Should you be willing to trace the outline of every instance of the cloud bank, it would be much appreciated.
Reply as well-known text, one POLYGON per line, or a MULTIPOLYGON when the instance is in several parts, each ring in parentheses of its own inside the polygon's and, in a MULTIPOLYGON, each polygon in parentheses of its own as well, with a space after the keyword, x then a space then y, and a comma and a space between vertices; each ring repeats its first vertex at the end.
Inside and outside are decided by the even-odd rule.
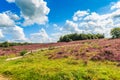
POLYGON ((80 32, 85 33, 98 33, 105 34, 106 37, 110 37, 110 30, 115 27, 120 27, 120 2, 116 2, 118 3, 114 3, 110 8, 110 13, 102 14, 97 13, 95 12, 91 12, 87 10, 88 11, 82 11, 78 10, 78 11, 74 13, 73 18, 72 20, 66 20, 65 25, 64 27, 63 25, 63 28, 71 32, 78 33, 78 32, 82 33, 80 32))
POLYGON ((48 17, 47 15, 49 14, 50 10, 47 6, 47 3, 43 0, 5 0, 8 1, 10 3, 15 3, 20 9, 20 13, 21 11, 20 17, 17 15, 9 11, 7 12, 0 13, 0 38, 2 39, 4 38, 6 34, 11 33, 12 36, 14 41, 16 40, 31 40, 31 42, 41 42, 39 43, 46 42, 57 41, 60 36, 65 34, 72 33, 99 33, 103 34, 107 37, 111 37, 110 34, 110 30, 115 27, 119 27, 120 25, 120 1, 117 2, 111 5, 108 11, 108 13, 105 13, 99 14, 99 12, 92 12, 89 10, 85 10, 83 11, 79 10, 74 13, 71 20, 66 20, 62 26, 57 25, 59 24, 54 23, 53 26, 53 30, 57 30, 56 31, 55 33, 47 34, 48 33, 44 30, 46 29, 42 29, 38 32, 30 34, 30 38, 28 39, 25 36, 23 28, 17 25, 16 21, 19 21, 22 17, 23 21, 22 25, 27 26, 34 25, 32 24, 46 25, 46 24, 48 21, 48 17), (16 35, 17 34, 19 35, 16 35))
POLYGON ((31 34, 30 40, 35 43, 47 43, 51 42, 51 39, 46 32, 45 29, 42 28, 38 33, 35 33, 31 34))
POLYGON ((29 42, 31 39, 31 42, 41 42, 45 41, 46 43, 48 37, 46 32, 43 28, 39 33, 33 33, 29 39, 27 38, 26 37, 24 32, 24 28, 20 27, 20 25, 23 26, 30 26, 34 24, 43 25, 44 23, 44 25, 48 22, 48 18, 47 16, 50 10, 47 6, 47 3, 45 1, 41 0, 5 0, 9 3, 15 3, 20 9, 20 13, 21 13, 18 17, 18 15, 13 13, 10 11, 6 11, 2 13, 0 13, 0 40, 6 41, 6 40, 8 41, 21 42, 25 41, 23 42, 29 42), (23 23, 21 23, 20 19, 23 19, 23 23), (40 38, 38 37, 39 35, 40 37, 40 38), (35 37, 36 39, 36 40, 34 39, 35 37), (38 40, 39 38, 40 40, 40 41, 38 40))
MULTIPOLYGON (((26 40, 25 35, 23 30, 24 29, 20 27, 15 24, 16 17, 17 18, 19 17, 15 14, 8 14, 13 12, 7 12, 9 11, 1 13, 0 14, 0 38, 5 39, 3 40, 8 40, 3 38, 6 37, 6 35, 10 35, 12 39, 11 41, 26 41, 27 39, 26 40)), ((7 36, 8 37, 10 36, 7 36)))

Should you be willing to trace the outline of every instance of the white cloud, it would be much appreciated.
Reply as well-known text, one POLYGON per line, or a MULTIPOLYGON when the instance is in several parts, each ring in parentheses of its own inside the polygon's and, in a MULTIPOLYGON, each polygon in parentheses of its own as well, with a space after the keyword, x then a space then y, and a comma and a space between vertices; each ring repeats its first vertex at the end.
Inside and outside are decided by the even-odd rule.
POLYGON ((25 35, 23 31, 23 28, 20 27, 16 25, 14 20, 16 20, 14 19, 19 17, 15 14, 10 13, 12 12, 3 12, 5 13, 0 13, 0 39, 3 39, 3 37, 7 39, 8 39, 8 36, 5 35, 10 35, 9 38, 10 36, 12 40, 9 41, 23 41, 27 40, 25 37, 25 35))
POLYGON ((81 22, 78 22, 79 26, 79 28, 81 28, 86 34, 87 32, 94 33, 98 33, 105 34, 106 37, 110 37, 110 32, 111 28, 113 28, 115 26, 114 21, 112 17, 112 13, 105 14, 101 15, 97 13, 93 12, 94 13, 89 13, 89 15, 82 19, 81 22))
POLYGON ((39 24, 44 24, 48 21, 48 17, 47 16, 50 10, 47 6, 47 3, 45 1, 41 0, 15 0, 16 5, 21 9, 21 14, 22 16, 25 20, 23 24, 26 26, 29 25, 36 24, 34 23, 39 24))
POLYGON ((73 22, 73 21, 66 20, 66 22, 64 28, 66 30, 72 32, 80 32, 79 27, 78 29, 78 24, 73 22))
POLYGON ((56 25, 58 24, 53 24, 53 27, 55 31, 62 31, 63 29, 63 27, 56 25))
POLYGON ((58 27, 58 25, 57 24, 53 24, 53 27, 58 27))
POLYGON ((59 40, 60 36, 65 35, 65 33, 61 32, 56 32, 58 33, 53 33, 50 35, 51 37, 52 42, 55 42, 59 40))
POLYGON ((0 13, 0 27, 11 27, 15 25, 15 22, 5 13, 0 13))
POLYGON ((75 13, 73 16, 73 20, 76 21, 81 20, 81 17, 83 17, 89 14, 88 11, 81 11, 79 10, 76 12, 75 13))
POLYGON ((47 43, 51 42, 51 39, 43 28, 37 33, 32 33, 30 39, 32 42, 37 43, 47 43))
POLYGON ((82 11, 78 10, 78 11, 74 13, 73 18, 73 20, 69 21, 71 20, 66 20, 65 25, 64 23, 63 30, 61 31, 59 31, 53 34, 51 34, 55 37, 56 35, 56 40, 58 40, 58 36, 59 36, 69 33, 77 33, 75 32, 80 33, 100 33, 105 35, 105 37, 111 37, 110 34, 111 29, 115 27, 120 27, 120 1, 116 2, 118 3, 115 3, 109 7, 111 8, 108 13, 102 14, 100 14, 95 12, 91 12, 86 10, 87 11, 82 11))
POLYGON ((15 2, 15 0, 5 0, 10 3, 11 3, 15 2))
POLYGON ((23 31, 23 28, 22 28, 18 26, 14 26, 14 27, 9 28, 5 28, 3 29, 4 33, 3 31, 4 34, 9 34, 12 38, 13 41, 23 40, 23 41, 27 40, 25 37, 25 35, 23 31))
MULTIPOLYGON (((118 2, 111 5, 109 9, 108 13, 98 14, 100 13, 93 12, 87 11, 89 10, 83 11, 79 10, 73 14, 72 19, 73 20, 66 20, 65 24, 62 27, 56 24, 54 24, 52 25, 56 31, 56 33, 49 34, 49 37, 48 35, 44 29, 42 29, 37 33, 35 33, 31 34, 31 36, 30 40, 34 42, 41 42, 39 43, 46 42, 50 42, 51 40, 56 41, 62 35, 69 33, 76 33, 74 32, 80 33, 84 32, 85 33, 101 33, 105 34, 106 37, 110 37, 110 30, 115 27, 119 27, 120 25, 120 1, 118 1, 118 2), (52 38, 52 39, 50 38, 51 36, 52 38)), ((15 0, 15 2, 17 5, 21 10, 21 17, 25 18, 24 19, 24 25, 40 24, 44 24, 48 21, 48 17, 47 16, 50 10, 47 6, 47 3, 43 0, 15 0)), ((15 22, 16 17, 17 19, 17 14, 15 18, 15 14, 13 19, 11 14, 10 17, 8 14, 4 13, 0 13, 0 27, 8 26, 13 25, 14 29, 16 27, 15 22)), ((24 36, 20 39, 25 39, 25 36, 23 31, 22 28, 19 27, 19 29, 15 30, 12 28, 11 28, 16 34, 18 30, 18 34, 24 36)), ((0 35, 0 36, 4 37, 3 31, 1 28, 0 35)), ((14 0, 6 0, 9 2, 14 2, 14 0)), ((20 37, 16 37, 14 38, 18 38, 20 37)), ((12 34, 14 34, 13 32, 12 34)))
POLYGON ((10 41, 11 41, 14 42, 12 41, 17 42, 25 42, 29 40, 25 37, 25 35, 23 30, 24 29, 18 26, 14 25, 13 27, 7 27, 1 28, 1 34, 4 36, 5 40, 10 41))
POLYGON ((0 39, 4 37, 4 36, 1 29, 0 30, 0 39))
POLYGON ((114 3, 114 4, 111 8, 111 10, 118 9, 120 9, 120 2, 116 2, 118 3, 114 3))
POLYGON ((17 26, 13 27, 12 31, 13 39, 17 40, 21 40, 26 41, 27 39, 26 40, 25 35, 23 31, 23 28, 19 27, 20 26, 17 26))
POLYGON ((95 21, 99 19, 100 19, 100 15, 95 12, 92 13, 83 19, 86 20, 90 20, 95 21))
MULTIPOLYGON (((46 24, 47 21, 48 23, 48 18, 47 16, 50 10, 47 6, 47 3, 43 0, 5 0, 8 1, 10 3, 14 3, 20 8, 21 12, 21 19, 22 17, 24 20, 23 25, 26 26, 36 24, 46 24)), ((4 27, 5 25, 5 28, 2 28, 2 30, 0 34, 2 37, 2 33, 4 35, 8 35, 8 33, 11 37, 12 35, 12 41, 25 41, 29 39, 26 39, 23 29, 24 28, 22 28, 18 26, 17 25, 18 22, 15 22, 20 19, 20 17, 17 15, 9 11, 5 11, 7 12, 4 12, 4 14, 1 14, 0 17, 2 16, 4 17, 0 18, 0 27, 4 27)), ((48 35, 44 29, 42 29, 37 33, 35 33, 31 34, 31 41, 36 42, 49 42, 50 40, 49 36, 48 35)))
MULTIPOLYGON (((24 19, 23 24, 25 26, 36 24, 46 24, 47 21, 48 23, 48 18, 47 16, 50 10, 47 6, 47 3, 43 0, 5 0, 10 3, 14 3, 19 7, 21 11, 21 15, 20 15, 22 19, 23 18, 24 19)), ((7 11, 3 13, 0 13, 0 28, 1 26, 0 36, 3 37, 5 36, 5 39, 8 39, 8 34, 11 39, 10 41, 25 41, 29 40, 25 37, 25 35, 23 30, 24 29, 19 26, 17 26, 19 22, 20 24, 22 23, 18 21, 20 18, 19 16, 9 11, 7 11)), ((41 29, 39 33, 35 33, 31 34, 31 38, 30 39, 34 42, 49 42, 50 40, 50 39, 45 30, 43 29, 41 29)))
POLYGON ((5 11, 7 12, 3 12, 11 18, 11 19, 15 21, 20 20, 20 17, 19 16, 15 14, 10 11, 5 11))

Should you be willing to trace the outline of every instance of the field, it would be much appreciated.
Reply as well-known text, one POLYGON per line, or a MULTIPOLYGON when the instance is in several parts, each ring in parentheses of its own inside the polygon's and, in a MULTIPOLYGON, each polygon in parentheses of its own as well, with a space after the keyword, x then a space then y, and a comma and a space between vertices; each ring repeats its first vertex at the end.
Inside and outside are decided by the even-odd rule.
POLYGON ((0 72, 1 76, 3 76, 11 80, 120 80, 120 39, 98 39, 94 40, 90 40, 76 41, 70 42, 64 43, 66 42, 60 43, 40 44, 34 44, 19 46, 15 46, 7 48, 2 48, 0 49, 1 53, 0 62, 0 72), (27 55, 24 55, 23 58, 15 60, 7 61, 5 60, 8 58, 19 56, 19 52, 23 50, 25 50, 29 51, 34 50, 38 50, 27 55))

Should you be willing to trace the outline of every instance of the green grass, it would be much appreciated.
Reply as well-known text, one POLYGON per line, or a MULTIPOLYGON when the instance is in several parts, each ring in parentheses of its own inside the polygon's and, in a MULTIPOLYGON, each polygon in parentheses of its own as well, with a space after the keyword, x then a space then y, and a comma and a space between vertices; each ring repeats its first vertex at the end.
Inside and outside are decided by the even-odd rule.
POLYGON ((48 59, 48 55, 47 57, 46 54, 53 53, 57 51, 59 51, 59 49, 53 49, 51 50, 44 50, 31 54, 24 56, 24 58, 12 61, 5 61, 5 60, 7 57, 6 56, 0 57, 0 74, 6 77, 12 78, 10 79, 13 80, 120 80, 120 67, 117 67, 116 64, 118 63, 114 62, 104 61, 105 62, 98 61, 94 62, 89 60, 87 65, 84 65, 84 61, 82 60, 75 60, 71 57, 59 59, 52 60, 48 59))

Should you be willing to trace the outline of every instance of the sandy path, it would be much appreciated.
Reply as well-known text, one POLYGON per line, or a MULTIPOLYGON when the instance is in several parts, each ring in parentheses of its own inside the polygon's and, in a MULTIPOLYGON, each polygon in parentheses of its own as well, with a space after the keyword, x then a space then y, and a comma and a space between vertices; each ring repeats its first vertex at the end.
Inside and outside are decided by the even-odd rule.
POLYGON ((4 77, 0 75, 0 80, 11 80, 9 79, 4 77))

